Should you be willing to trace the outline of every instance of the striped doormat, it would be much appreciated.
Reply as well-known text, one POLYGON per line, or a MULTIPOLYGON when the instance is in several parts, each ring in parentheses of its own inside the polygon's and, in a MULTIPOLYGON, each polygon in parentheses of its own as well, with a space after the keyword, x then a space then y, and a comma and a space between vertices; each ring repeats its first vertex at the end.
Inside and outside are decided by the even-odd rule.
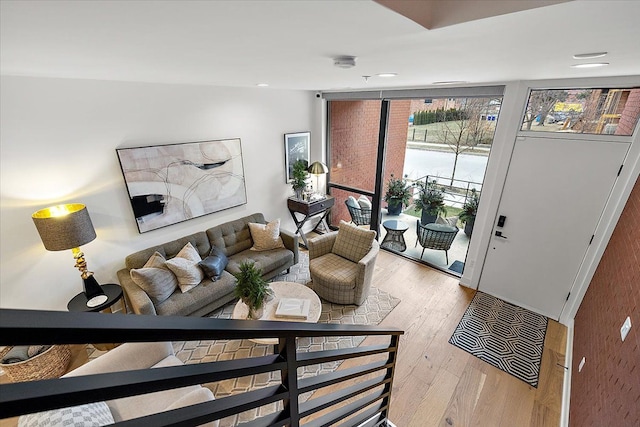
POLYGON ((544 342, 548 321, 546 317, 506 302, 490 295, 478 291, 463 316, 450 339, 449 343, 464 350, 495 367, 537 388, 544 342))

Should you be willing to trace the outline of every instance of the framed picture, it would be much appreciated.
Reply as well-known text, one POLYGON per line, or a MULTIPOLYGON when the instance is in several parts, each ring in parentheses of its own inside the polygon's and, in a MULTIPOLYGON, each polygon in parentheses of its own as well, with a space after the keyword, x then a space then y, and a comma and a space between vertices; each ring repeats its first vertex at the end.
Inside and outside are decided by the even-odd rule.
POLYGON ((241 144, 240 138, 234 139, 218 140, 154 146, 116 149, 136 222, 140 233, 149 231, 247 203, 241 144))
POLYGON ((309 165, 310 157, 310 132, 300 132, 298 133, 284 134, 285 152, 285 171, 286 183, 290 183, 293 178, 293 164, 298 160, 302 160, 306 162, 307 166, 309 165))

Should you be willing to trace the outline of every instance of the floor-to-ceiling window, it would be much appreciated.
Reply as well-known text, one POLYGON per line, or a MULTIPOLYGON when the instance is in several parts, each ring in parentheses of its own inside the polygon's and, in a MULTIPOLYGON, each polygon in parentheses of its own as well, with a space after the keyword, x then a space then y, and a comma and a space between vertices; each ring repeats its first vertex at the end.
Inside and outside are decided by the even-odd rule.
POLYGON ((332 225, 337 226, 340 220, 351 221, 361 226, 367 226, 366 218, 359 216, 367 204, 364 197, 370 200, 373 220, 367 225, 379 231, 383 248, 423 262, 458 275, 462 274, 488 159, 501 105, 502 87, 417 91, 418 97, 410 97, 404 92, 394 92, 380 93, 380 99, 340 99, 339 95, 329 99, 328 143, 330 173, 329 190, 336 199, 336 206, 332 213, 332 225), (384 197, 392 174, 394 179, 403 179, 411 195, 409 202, 396 214, 391 214, 384 197), (437 193, 442 200, 442 207, 432 219, 425 217, 426 205, 420 203, 425 194, 437 193), (451 242, 440 242, 446 235, 451 242))

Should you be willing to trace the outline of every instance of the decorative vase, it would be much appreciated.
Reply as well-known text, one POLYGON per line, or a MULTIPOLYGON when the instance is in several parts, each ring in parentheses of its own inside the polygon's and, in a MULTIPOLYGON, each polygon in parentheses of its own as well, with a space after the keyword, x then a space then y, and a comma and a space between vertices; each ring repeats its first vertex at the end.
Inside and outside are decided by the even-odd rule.
POLYGON ((303 189, 294 189, 295 193, 295 195, 296 199, 301 200, 303 200, 303 189))
POLYGON ((247 319, 259 320, 263 315, 264 311, 264 307, 261 307, 257 309, 250 307, 249 306, 249 310, 247 319))
POLYGON ((434 215, 427 212, 427 211, 423 209, 421 215, 421 224, 423 225, 436 222, 437 216, 438 215, 434 215))
POLYGON ((400 214, 402 210, 402 202, 394 201, 392 201, 388 203, 387 211, 388 209, 388 214, 391 215, 395 216, 400 215, 400 214))
POLYGON ((475 219, 467 221, 466 221, 464 229, 464 233, 469 237, 471 237, 474 225, 475 219))

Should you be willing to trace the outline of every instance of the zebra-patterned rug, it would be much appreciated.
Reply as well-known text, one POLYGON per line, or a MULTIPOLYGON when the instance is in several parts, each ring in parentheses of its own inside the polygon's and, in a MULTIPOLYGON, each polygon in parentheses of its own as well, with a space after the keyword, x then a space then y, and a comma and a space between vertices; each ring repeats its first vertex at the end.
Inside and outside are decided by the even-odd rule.
POLYGON ((542 355, 548 320, 546 317, 506 302, 490 295, 481 292, 477 292, 452 335, 449 342, 497 368, 537 388, 542 355))

